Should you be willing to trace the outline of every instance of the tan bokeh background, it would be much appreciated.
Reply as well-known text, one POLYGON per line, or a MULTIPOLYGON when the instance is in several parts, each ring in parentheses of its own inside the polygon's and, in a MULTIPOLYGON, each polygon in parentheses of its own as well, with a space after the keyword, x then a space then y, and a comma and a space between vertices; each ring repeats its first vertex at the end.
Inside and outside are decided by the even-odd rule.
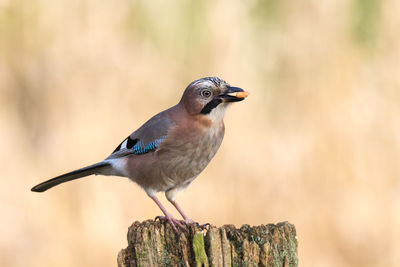
MULTIPOLYGON (((178 201, 193 219, 218 225, 232 223, 238 226, 245 223, 254 225, 289 221, 297 226, 300 266, 397 266, 400 261, 400 57, 400 2, 396 0, 330 0, 165 1, 66 1, 0 0, 0 154, 2 165, 0 192, 0 266, 115 266, 118 251, 126 245, 126 230, 133 221, 153 218, 161 212, 138 186, 122 178, 94 176, 62 185, 42 194, 29 192, 32 186, 46 179, 103 159, 131 132, 156 113, 177 103, 186 85, 193 80, 205 76, 218 76, 252 93, 248 99, 231 107, 226 116, 226 134, 223 144, 211 164, 187 190, 178 195, 178 201)), ((161 194, 160 199, 172 210, 161 194)))

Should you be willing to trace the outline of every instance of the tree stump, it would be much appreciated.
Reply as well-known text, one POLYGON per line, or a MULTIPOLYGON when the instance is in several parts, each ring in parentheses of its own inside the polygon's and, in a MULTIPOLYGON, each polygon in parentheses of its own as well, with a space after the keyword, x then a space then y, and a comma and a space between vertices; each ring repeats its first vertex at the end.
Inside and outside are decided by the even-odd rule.
POLYGON ((151 220, 141 222, 134 222, 128 229, 128 247, 120 251, 118 255, 118 267, 155 266, 194 266, 198 267, 205 266, 268 266, 275 267, 282 266, 286 267, 298 265, 297 252, 297 239, 295 227, 287 222, 257 226, 243 225, 238 229, 231 225, 225 225, 221 227, 209 226, 204 229, 197 226, 190 226, 186 232, 182 230, 179 234, 175 233, 169 224, 151 220))

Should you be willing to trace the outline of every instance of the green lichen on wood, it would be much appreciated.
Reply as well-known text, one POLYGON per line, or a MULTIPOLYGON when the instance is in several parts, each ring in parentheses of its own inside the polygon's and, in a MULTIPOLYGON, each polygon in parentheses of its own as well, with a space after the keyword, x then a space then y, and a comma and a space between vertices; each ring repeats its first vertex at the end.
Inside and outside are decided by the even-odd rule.
POLYGON ((296 231, 293 225, 286 222, 275 225, 271 224, 267 225, 255 226, 244 225, 238 229, 232 225, 228 225, 218 228, 211 226, 206 230, 194 225, 189 227, 186 231, 182 231, 178 234, 174 232, 169 224, 149 220, 141 223, 135 222, 128 230, 128 247, 118 254, 118 266, 122 267, 145 266, 209 266, 213 267, 236 266, 294 267, 298 265, 296 231))
POLYGON ((205 251, 205 248, 203 235, 200 231, 199 233, 196 233, 193 237, 193 243, 192 241, 193 247, 194 255, 196 266, 197 267, 203 267, 201 266, 208 267, 209 265, 207 255, 205 251))

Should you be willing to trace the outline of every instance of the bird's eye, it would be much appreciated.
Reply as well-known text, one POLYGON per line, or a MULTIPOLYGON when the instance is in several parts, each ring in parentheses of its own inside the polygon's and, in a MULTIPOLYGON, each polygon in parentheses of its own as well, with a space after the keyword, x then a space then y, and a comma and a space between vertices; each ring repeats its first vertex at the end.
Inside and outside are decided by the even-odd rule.
POLYGON ((209 98, 212 94, 210 90, 202 90, 201 92, 201 96, 206 97, 204 98, 209 98))

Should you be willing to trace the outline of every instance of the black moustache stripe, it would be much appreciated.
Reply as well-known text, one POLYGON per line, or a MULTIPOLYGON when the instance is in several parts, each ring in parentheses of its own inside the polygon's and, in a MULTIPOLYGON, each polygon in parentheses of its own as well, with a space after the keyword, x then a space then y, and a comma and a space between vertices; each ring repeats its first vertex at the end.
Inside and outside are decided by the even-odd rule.
POLYGON ((216 107, 223 102, 222 101, 220 98, 216 98, 207 103, 201 111, 200 113, 203 114, 208 114, 216 107))

